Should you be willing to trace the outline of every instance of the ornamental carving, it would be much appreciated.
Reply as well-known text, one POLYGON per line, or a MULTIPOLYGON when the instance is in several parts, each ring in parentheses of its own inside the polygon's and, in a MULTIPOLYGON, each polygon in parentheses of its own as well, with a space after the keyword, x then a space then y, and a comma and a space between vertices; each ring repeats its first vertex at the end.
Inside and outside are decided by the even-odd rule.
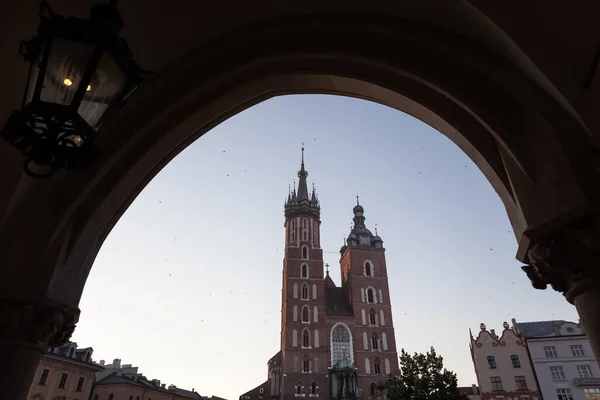
POLYGON ((550 236, 544 241, 537 243, 528 251, 527 256, 529 265, 523 266, 523 270, 531 281, 534 288, 539 289, 546 289, 550 285, 555 290, 565 295, 568 301, 572 303, 574 298, 580 293, 588 289, 596 281, 600 278, 600 233, 600 217, 575 223, 550 236))
POLYGON ((41 304, 0 301, 0 340, 7 341, 25 342, 39 346, 44 349, 50 346, 57 347, 68 341, 74 331, 79 315, 79 310, 51 303, 41 304))

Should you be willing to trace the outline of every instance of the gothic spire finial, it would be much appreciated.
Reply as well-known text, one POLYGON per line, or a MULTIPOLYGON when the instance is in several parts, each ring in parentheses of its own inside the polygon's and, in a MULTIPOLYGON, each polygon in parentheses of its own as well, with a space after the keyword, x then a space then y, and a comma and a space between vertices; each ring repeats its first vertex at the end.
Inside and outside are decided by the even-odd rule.
POLYGON ((357 206, 360 205, 359 202, 359 196, 358 195, 356 196, 357 202, 357 206))

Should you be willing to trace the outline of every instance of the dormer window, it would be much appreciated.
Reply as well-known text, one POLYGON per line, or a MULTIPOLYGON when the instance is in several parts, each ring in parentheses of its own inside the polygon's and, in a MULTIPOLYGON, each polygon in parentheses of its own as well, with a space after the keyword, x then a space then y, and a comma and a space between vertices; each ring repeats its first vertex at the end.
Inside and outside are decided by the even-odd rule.
POLYGON ((363 245, 370 245, 370 238, 368 237, 360 237, 360 244, 363 245))

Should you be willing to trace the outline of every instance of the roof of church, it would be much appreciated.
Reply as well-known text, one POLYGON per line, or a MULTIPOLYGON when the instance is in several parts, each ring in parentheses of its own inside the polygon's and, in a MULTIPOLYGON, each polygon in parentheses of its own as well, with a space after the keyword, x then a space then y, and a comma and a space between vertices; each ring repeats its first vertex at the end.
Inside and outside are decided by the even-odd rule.
POLYGON ((259 397, 262 398, 265 393, 270 393, 270 390, 269 379, 261 384, 249 391, 245 393, 240 396, 240 399, 249 400, 258 399, 259 397), (261 393, 261 389, 263 390, 261 393))
POLYGON ((336 288, 336 286, 329 274, 329 271, 327 271, 326 274, 326 276, 324 280, 324 285, 326 289, 329 288, 336 288))
POLYGON ((354 316, 353 312, 343 288, 331 287, 325 287, 325 311, 326 315, 343 316, 354 316))
POLYGON ((281 365, 282 356, 282 352, 280 351, 274 355, 268 362, 269 364, 280 365, 281 365))

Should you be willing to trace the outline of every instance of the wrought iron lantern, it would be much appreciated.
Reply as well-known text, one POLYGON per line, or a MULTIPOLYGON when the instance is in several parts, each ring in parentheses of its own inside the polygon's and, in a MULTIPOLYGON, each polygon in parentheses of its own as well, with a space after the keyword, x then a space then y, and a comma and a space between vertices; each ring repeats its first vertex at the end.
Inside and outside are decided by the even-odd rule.
POLYGON ((98 131, 110 113, 122 104, 127 96, 144 81, 145 74, 134 60, 125 40, 117 34, 124 24, 114 1, 91 7, 89 19, 71 17, 67 18, 54 14, 46 2, 41 2, 39 14, 41 20, 36 37, 21 43, 19 52, 30 65, 29 77, 25 92, 22 109, 11 113, 0 135, 23 152, 26 158, 24 168, 27 174, 34 177, 50 176, 57 168, 82 169, 90 165, 97 156, 96 140, 98 131))

